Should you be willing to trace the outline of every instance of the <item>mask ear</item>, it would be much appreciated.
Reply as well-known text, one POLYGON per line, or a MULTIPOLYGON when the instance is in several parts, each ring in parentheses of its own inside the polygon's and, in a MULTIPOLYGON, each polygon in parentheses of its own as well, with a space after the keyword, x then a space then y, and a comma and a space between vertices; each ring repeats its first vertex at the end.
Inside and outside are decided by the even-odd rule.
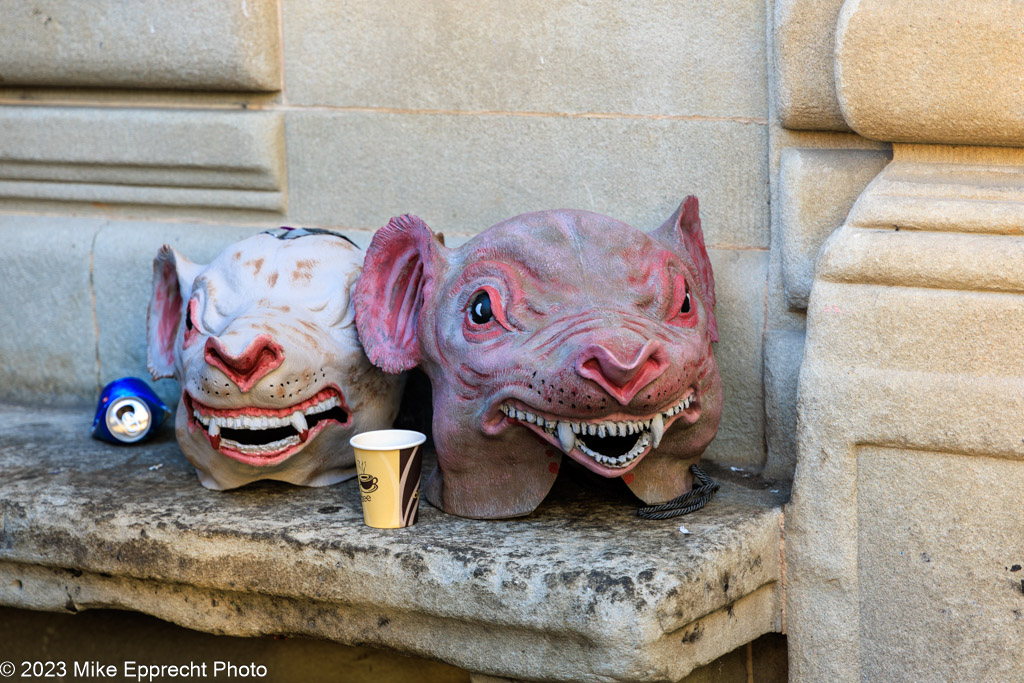
POLYGON ((153 278, 152 293, 147 316, 147 362, 149 370, 154 379, 173 377, 175 367, 174 350, 175 342, 185 306, 183 295, 191 292, 192 283, 202 267, 193 263, 169 246, 164 244, 153 261, 153 278))
POLYGON ((433 283, 441 273, 445 262, 444 249, 428 226, 416 216, 406 215, 391 219, 388 225, 377 231, 366 253, 363 270, 355 292, 356 321, 360 339, 370 361, 387 372, 396 373, 416 367, 421 359, 418 323, 424 301, 429 301, 433 283))
POLYGON ((692 264, 700 295, 708 314, 708 326, 712 341, 718 342, 717 320, 714 311, 715 302, 714 279, 711 264, 705 246, 702 231, 697 197, 691 195, 687 197, 676 211, 665 223, 652 233, 653 236, 692 264))

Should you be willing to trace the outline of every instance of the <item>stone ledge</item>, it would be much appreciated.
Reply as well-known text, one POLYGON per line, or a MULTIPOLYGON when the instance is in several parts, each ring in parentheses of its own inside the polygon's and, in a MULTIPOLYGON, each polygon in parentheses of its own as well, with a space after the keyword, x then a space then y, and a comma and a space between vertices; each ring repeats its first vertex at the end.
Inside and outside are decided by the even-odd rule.
POLYGON ((487 522, 450 517, 426 505, 419 523, 409 530, 383 531, 364 527, 354 486, 307 489, 266 483, 223 494, 202 489, 167 429, 142 448, 116 447, 88 438, 89 413, 6 405, 0 413, 0 605, 57 611, 113 607, 142 611, 191 628, 234 635, 302 634, 350 644, 370 645, 442 660, 479 673, 520 679, 606 681, 678 681, 691 670, 781 626, 780 516, 788 491, 724 471, 711 472, 724 487, 707 509, 676 520, 649 522, 635 517, 635 503, 609 482, 566 476, 536 513, 518 520, 487 522))

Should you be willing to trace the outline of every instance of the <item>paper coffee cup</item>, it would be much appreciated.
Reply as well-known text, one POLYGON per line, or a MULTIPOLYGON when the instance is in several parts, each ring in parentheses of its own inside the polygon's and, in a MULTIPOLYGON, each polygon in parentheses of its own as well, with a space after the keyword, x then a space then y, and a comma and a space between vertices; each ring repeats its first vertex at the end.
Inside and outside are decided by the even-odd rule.
POLYGON ((366 432, 355 435, 349 440, 354 450, 358 475, 357 484, 363 508, 365 525, 377 528, 401 528, 413 525, 417 521, 422 454, 420 447, 426 440, 426 435, 416 431, 391 429, 366 432))

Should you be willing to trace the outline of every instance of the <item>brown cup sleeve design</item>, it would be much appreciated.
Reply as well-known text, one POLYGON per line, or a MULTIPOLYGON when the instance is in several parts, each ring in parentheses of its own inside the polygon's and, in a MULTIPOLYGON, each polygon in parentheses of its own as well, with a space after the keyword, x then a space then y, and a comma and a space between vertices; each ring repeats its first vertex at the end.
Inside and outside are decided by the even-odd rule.
POLYGON ((421 458, 415 458, 419 445, 411 448, 401 449, 399 453, 400 485, 401 495, 400 505, 402 526, 407 527, 416 523, 418 516, 418 490, 421 473, 421 458))

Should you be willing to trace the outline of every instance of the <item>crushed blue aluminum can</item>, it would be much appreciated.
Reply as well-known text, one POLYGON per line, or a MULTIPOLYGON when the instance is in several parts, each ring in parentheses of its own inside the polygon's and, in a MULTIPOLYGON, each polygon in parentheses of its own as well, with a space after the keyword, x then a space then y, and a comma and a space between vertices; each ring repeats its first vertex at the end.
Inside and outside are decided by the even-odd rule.
POLYGON ((149 437, 171 412, 144 381, 133 377, 125 377, 113 381, 106 385, 101 393, 91 432, 94 438, 117 444, 138 443, 149 437))

